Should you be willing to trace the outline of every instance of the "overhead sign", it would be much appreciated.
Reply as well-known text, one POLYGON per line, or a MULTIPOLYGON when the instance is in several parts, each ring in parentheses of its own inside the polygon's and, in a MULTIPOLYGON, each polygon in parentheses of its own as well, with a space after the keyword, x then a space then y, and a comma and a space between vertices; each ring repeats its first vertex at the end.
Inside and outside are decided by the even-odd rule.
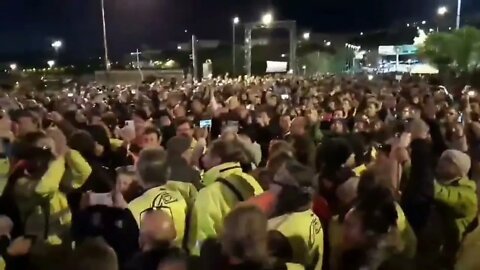
POLYGON ((418 48, 414 45, 399 45, 397 46, 389 45, 387 46, 379 46, 378 51, 380 55, 410 55, 415 54, 418 52, 418 48))
POLYGON ((267 61, 266 73, 280 73, 287 72, 288 62, 278 61, 267 61))

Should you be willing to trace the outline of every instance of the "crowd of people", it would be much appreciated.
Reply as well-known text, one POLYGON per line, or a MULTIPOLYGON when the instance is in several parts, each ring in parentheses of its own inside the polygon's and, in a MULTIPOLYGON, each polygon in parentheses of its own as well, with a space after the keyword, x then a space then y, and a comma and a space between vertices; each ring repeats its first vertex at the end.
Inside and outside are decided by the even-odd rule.
POLYGON ((450 91, 425 78, 405 76, 400 80, 388 77, 370 79, 365 76, 322 76, 306 78, 289 75, 272 76, 207 79, 201 82, 168 80, 158 80, 152 84, 105 86, 95 83, 83 86, 73 85, 57 92, 2 92, 0 98, 0 268, 11 270, 61 269, 80 270, 278 270, 282 269, 369 270, 433 269, 480 270, 480 235, 476 182, 480 180, 480 95, 467 85, 463 91, 450 91))

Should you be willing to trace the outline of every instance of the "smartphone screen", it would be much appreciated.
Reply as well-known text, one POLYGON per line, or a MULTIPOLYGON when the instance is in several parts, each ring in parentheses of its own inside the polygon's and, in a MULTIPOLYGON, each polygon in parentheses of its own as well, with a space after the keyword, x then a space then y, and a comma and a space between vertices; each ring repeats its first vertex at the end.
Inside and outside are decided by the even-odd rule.
POLYGON ((199 124, 200 128, 211 128, 212 126, 212 120, 210 119, 206 119, 208 120, 200 120, 199 124))
POLYGON ((112 206, 113 204, 113 198, 111 193, 89 193, 89 205, 99 205, 112 206))

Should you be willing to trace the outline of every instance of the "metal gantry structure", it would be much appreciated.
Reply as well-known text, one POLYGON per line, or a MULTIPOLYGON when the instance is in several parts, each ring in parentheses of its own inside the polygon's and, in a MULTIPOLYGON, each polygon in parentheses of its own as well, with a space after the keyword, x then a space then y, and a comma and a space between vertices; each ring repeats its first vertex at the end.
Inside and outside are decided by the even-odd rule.
POLYGON ((284 21, 273 21, 267 25, 262 23, 246 23, 244 29, 245 27, 245 43, 244 47, 245 67, 245 71, 248 76, 251 76, 252 72, 251 70, 252 48, 252 31, 256 29, 273 28, 280 28, 287 29, 289 33, 289 69, 295 74, 297 73, 296 66, 296 59, 297 37, 297 32, 296 21, 290 20, 286 20, 284 21))

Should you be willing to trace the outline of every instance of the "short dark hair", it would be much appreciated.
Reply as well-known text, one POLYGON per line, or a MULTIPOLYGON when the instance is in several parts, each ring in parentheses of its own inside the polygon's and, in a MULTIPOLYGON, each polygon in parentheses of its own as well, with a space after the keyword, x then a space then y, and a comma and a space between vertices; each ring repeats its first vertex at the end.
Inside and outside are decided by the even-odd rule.
POLYGON ((157 128, 152 126, 147 126, 149 127, 146 127, 144 131, 144 135, 155 134, 157 135, 157 139, 158 139, 163 136, 162 135, 161 131, 157 128))
POLYGON ((143 120, 146 121, 150 118, 147 112, 147 111, 142 108, 136 108, 133 113, 133 116, 137 116, 143 120))
POLYGON ((98 269, 107 270, 118 270, 119 268, 116 254, 112 248, 101 238, 95 238, 93 239, 87 239, 80 245, 75 249, 70 259, 70 269, 75 270, 94 270, 98 269))
POLYGON ((141 151, 140 154, 137 165, 139 175, 142 181, 148 185, 153 185, 158 186, 163 184, 167 181, 169 172, 168 167, 166 164, 167 160, 167 154, 164 150, 155 148, 156 149, 146 149, 141 151))
POLYGON ((186 117, 182 117, 175 119, 175 128, 177 128, 182 125, 186 123, 188 123, 191 128, 192 126, 192 124, 190 120, 186 117))

